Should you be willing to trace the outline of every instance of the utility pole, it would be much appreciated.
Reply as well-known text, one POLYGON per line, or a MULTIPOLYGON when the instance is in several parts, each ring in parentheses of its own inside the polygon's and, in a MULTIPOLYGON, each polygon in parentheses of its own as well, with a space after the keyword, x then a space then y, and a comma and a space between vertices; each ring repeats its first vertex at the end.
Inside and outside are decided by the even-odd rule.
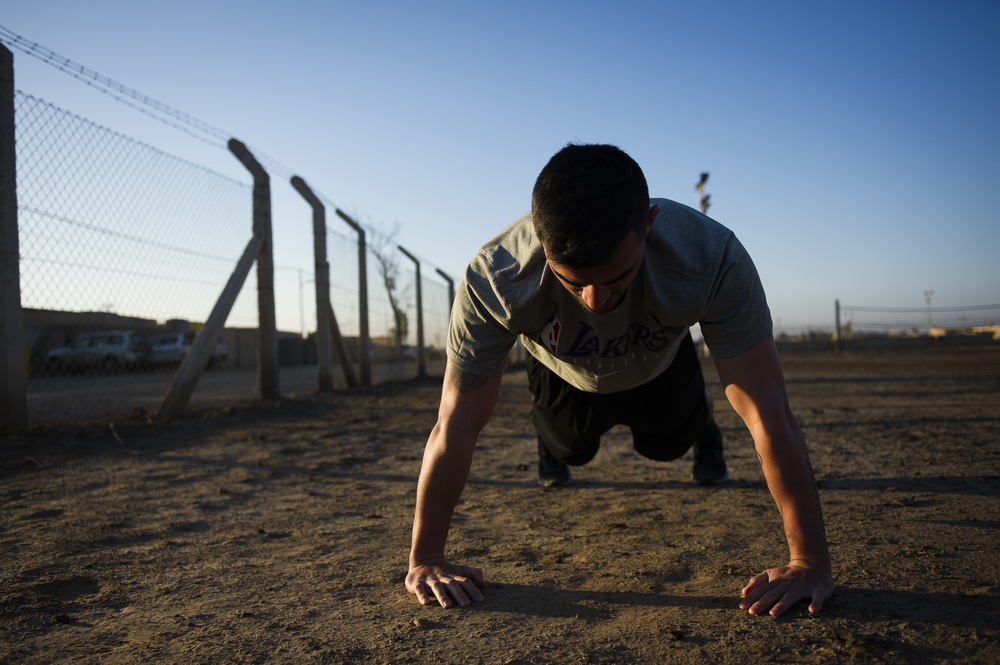
POLYGON ((706 213, 710 205, 709 200, 711 196, 704 193, 704 187, 709 177, 709 172, 701 172, 699 181, 695 186, 698 193, 700 209, 702 213, 706 213))
POLYGON ((928 335, 931 335, 932 319, 931 300, 934 293, 933 289, 929 289, 924 291, 924 295, 927 306, 927 315, 928 335))

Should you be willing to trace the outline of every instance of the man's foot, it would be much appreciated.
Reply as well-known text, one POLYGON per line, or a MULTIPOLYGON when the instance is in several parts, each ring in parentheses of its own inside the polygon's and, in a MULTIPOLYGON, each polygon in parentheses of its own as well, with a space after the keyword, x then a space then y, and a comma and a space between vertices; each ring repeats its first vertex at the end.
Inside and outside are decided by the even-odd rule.
POLYGON ((693 482, 704 485, 708 485, 724 483, 728 478, 728 473, 723 454, 723 443, 721 431, 713 419, 707 425, 702 435, 694 445, 694 462, 692 476, 693 482))
POLYGON ((554 457, 545 446, 541 438, 538 436, 538 452, 539 456, 538 469, 538 484, 545 488, 563 486, 569 483, 571 479, 571 475, 568 465, 554 457))

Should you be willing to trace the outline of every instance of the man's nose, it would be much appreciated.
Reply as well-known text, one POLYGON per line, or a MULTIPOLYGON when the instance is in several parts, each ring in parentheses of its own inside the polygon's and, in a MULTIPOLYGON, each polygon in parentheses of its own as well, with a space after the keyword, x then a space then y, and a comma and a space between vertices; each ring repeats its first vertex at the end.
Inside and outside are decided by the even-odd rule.
POLYGON ((589 285, 584 287, 581 292, 581 298, 586 306, 596 312, 602 312, 610 296, 610 291, 607 287, 603 287, 598 285, 589 285))

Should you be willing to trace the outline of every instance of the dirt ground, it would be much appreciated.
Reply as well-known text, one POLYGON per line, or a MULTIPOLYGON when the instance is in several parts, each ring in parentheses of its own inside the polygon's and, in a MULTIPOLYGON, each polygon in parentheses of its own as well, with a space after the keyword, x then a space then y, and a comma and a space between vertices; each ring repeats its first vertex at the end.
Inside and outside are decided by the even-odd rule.
POLYGON ((164 426, 137 420, 42 429, 0 440, 0 663, 137 662, 525 663, 1000 662, 1000 346, 979 346, 845 354, 789 353, 783 357, 792 406, 804 426, 820 485, 838 588, 820 616, 810 617, 803 602, 779 619, 749 616, 737 608, 739 590, 754 573, 787 560, 781 526, 745 430, 725 401, 712 366, 705 364, 726 439, 731 481, 719 488, 690 484, 690 458, 664 465, 636 456, 626 430, 614 429, 594 462, 577 470, 570 488, 538 489, 525 378, 515 369, 506 376, 496 416, 481 437, 470 480, 453 523, 449 554, 455 560, 483 568, 490 584, 484 602, 467 609, 422 608, 403 587, 417 474, 424 442, 436 416, 438 379, 201 411, 164 426))

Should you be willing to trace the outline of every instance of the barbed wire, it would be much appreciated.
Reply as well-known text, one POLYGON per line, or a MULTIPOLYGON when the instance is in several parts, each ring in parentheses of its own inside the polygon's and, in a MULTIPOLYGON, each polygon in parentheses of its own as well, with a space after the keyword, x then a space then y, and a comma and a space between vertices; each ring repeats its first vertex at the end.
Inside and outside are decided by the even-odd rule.
POLYGON ((45 46, 28 40, 0 24, 0 42, 35 58, 69 75, 120 102, 160 122, 185 132, 197 139, 218 147, 223 147, 231 134, 192 115, 177 109, 165 103, 133 89, 53 51, 45 46), (172 122, 166 118, 170 118, 177 122, 172 122), (216 140, 211 141, 206 136, 216 140))
MULTIPOLYGON (((374 236, 383 236, 387 233, 381 229, 360 220, 354 215, 345 212, 330 199, 321 192, 313 190, 317 197, 323 202, 329 206, 346 214, 366 232, 364 233, 374 236)), ((449 274, 444 269, 416 253, 409 252, 419 260, 422 265, 426 265, 442 272, 449 274)), ((356 238, 352 238, 334 230, 328 225, 327 230, 328 234, 334 235, 348 241, 356 241, 356 238)), ((373 251, 369 248, 369 252, 373 251)))
POLYGON ((248 148, 256 160, 264 166, 269 175, 279 177, 287 182, 295 174, 294 170, 273 157, 264 152, 255 146, 248 145, 248 148))
POLYGON ((121 140, 168 158, 174 161, 199 170, 238 185, 246 187, 245 183, 197 163, 168 152, 115 130, 95 122, 34 95, 18 89, 15 94, 25 100, 29 100, 33 102, 46 107, 66 117, 121 140))
MULTIPOLYGON (((71 76, 115 100, 160 122, 215 147, 226 147, 231 133, 116 81, 68 58, 42 45, 27 39, 0 25, 0 42, 31 56, 71 76)), ((264 165, 269 172, 287 180, 296 174, 294 170, 255 146, 251 146, 255 158, 264 165)), ((411 252, 420 262, 433 268, 440 273, 448 274, 439 266, 419 255, 411 252)), ((372 235, 384 233, 371 225, 356 220, 359 225, 372 235)), ((336 209, 340 207, 327 196, 317 192, 318 197, 336 209)))
MULTIPOLYGON (((28 40, 0 24, 0 42, 31 56, 82 82, 117 101, 166 125, 184 132, 193 137, 214 147, 226 148, 233 133, 218 127, 118 82, 68 58, 40 44, 28 40)), ((255 158, 267 167, 269 173, 287 179, 296 174, 294 170, 255 146, 250 146, 255 158)))

